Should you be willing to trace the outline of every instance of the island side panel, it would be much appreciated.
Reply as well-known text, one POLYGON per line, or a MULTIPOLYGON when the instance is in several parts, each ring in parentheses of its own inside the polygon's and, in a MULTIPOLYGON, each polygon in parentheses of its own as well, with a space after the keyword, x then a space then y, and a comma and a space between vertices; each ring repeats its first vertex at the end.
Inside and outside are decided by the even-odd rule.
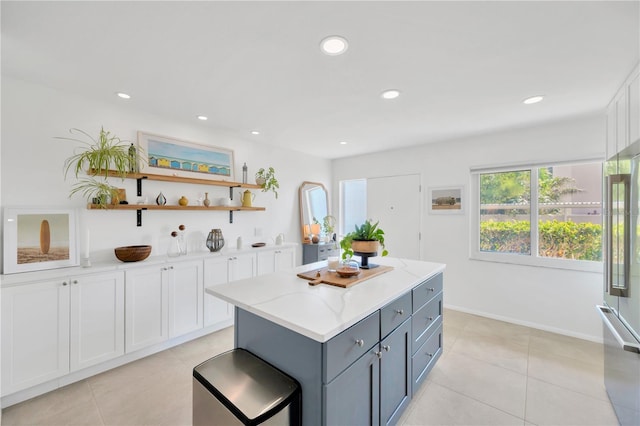
POLYGON ((278 368, 298 381, 302 387, 303 419, 303 425, 319 425, 322 421, 322 345, 318 342, 237 307, 235 311, 235 346, 249 351, 278 368))

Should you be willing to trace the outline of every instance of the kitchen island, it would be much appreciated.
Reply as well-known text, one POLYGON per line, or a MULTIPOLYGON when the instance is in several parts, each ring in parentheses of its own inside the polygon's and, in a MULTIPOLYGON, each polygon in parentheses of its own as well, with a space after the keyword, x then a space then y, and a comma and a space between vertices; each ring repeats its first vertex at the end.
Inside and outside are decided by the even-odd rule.
POLYGON ((207 288, 207 292, 236 306, 235 317, 235 346, 248 350, 295 378, 302 385, 303 419, 304 425, 367 424, 395 424, 442 351, 442 304, 443 264, 395 258, 375 258, 376 263, 393 267, 390 271, 345 289, 324 284, 312 286, 305 280, 297 277, 296 273, 325 267, 327 262, 319 262, 268 275, 207 288))

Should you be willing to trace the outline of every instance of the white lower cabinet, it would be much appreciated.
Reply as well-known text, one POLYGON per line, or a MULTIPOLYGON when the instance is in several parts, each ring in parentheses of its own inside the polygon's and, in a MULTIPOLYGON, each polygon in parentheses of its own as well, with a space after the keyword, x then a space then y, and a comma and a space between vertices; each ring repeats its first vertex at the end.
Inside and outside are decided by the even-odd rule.
POLYGON ((6 395, 62 376, 66 374, 119 356, 124 353, 124 278, 122 272, 110 272, 101 274, 78 276, 35 282, 2 289, 2 394, 6 395))
POLYGON ((126 353, 135 351, 202 327, 203 321, 202 310, 203 282, 202 261, 187 261, 126 270, 126 353))
MULTIPOLYGON (((253 254, 238 254, 231 256, 212 257, 204 260, 204 277, 205 287, 209 287, 255 276, 256 268, 256 256, 253 254)), ((204 327, 232 320, 234 309, 232 305, 209 294, 204 294, 204 327)))
POLYGON ((295 249, 291 247, 281 248, 273 250, 263 251, 257 252, 257 275, 263 275, 275 272, 281 270, 293 268, 295 264, 295 249))

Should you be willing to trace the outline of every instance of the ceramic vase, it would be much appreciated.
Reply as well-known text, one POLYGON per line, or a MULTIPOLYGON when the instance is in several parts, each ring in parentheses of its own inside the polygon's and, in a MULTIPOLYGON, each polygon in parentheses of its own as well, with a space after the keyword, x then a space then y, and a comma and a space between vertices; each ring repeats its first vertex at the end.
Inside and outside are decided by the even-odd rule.
POLYGON ((208 192, 205 192, 205 198, 203 202, 204 206, 209 207, 210 205, 210 201, 208 197, 208 192))
POLYGON ((159 205, 166 205, 166 197, 160 192, 156 199, 156 204, 159 205))

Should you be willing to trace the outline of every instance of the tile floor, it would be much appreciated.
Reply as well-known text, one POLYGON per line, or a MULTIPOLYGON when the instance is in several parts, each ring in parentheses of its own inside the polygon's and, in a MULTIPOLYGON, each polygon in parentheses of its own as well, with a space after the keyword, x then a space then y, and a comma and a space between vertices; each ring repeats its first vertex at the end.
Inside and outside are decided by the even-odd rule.
MULTIPOLYGON (((603 383, 603 346, 593 343, 446 309, 444 317, 444 351, 440 359, 400 420, 402 425, 617 425, 617 419, 606 394, 603 383)), ((2 425, 191 425, 191 373, 194 366, 216 354, 233 347, 233 328, 229 328, 5 409, 2 414, 2 425)))

